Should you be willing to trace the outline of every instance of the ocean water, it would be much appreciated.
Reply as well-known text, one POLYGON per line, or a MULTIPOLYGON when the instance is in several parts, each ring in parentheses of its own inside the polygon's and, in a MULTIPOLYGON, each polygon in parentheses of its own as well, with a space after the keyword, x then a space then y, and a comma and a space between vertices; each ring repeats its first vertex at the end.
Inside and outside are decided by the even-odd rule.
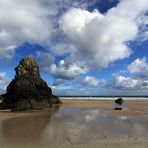
MULTIPOLYGON (((80 97, 75 96, 71 97, 70 95, 70 97, 66 96, 67 97, 59 97, 62 99, 77 99, 86 100, 84 99, 89 100, 115 100, 119 98, 121 97, 93 97, 88 96, 87 98, 87 96, 85 97, 78 96, 80 97)), ((122 97, 120 98, 123 98, 125 100, 148 100, 148 97, 122 97)))

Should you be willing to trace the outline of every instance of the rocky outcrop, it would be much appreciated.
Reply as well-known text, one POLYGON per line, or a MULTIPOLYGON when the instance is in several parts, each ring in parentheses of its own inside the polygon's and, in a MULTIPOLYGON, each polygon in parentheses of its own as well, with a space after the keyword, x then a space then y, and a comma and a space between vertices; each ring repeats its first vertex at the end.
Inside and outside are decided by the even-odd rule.
POLYGON ((46 82, 42 79, 40 75, 39 68, 38 64, 35 62, 33 58, 29 57, 22 59, 19 64, 15 69, 16 74, 14 79, 12 80, 8 86, 6 92, 7 90, 6 94, 2 95, 3 99, 4 98, 1 104, 0 103, 0 108, 10 108, 14 110, 19 110, 36 109, 51 108, 55 105, 53 104, 60 104, 62 103, 58 97, 52 95, 52 91, 51 88, 49 88, 46 82))
POLYGON ((119 98, 115 100, 115 103, 114 107, 115 105, 114 110, 122 110, 123 107, 122 106, 124 102, 125 101, 121 98, 119 98))
POLYGON ((2 101, 4 99, 1 95, 0 97, 0 101, 2 101))
POLYGON ((124 100, 121 98, 119 98, 115 100, 115 104, 116 103, 120 105, 123 105, 124 100))

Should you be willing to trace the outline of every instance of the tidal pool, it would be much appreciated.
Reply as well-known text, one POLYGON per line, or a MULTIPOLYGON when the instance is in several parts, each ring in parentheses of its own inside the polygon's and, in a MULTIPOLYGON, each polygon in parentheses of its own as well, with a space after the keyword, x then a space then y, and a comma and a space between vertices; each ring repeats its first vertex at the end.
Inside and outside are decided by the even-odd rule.
POLYGON ((31 116, 19 117, 12 118, 10 119, 0 120, 0 145, 4 144, 10 147, 14 144, 36 144, 34 145, 43 144, 49 145, 52 144, 75 144, 92 143, 97 140, 104 138, 109 139, 112 137, 118 138, 131 137, 148 137, 148 120, 140 120, 139 118, 135 118, 123 116, 115 115, 108 114, 106 110, 97 109, 83 108, 68 108, 61 106, 58 110, 54 112, 46 111, 41 112, 37 115, 32 114, 31 116))

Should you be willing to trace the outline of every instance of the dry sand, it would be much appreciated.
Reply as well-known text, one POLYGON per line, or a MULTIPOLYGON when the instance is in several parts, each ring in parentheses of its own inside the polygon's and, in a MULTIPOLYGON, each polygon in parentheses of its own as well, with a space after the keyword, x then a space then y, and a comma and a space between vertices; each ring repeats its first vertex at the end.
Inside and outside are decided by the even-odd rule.
MULTIPOLYGON (((134 124, 134 129, 140 132, 144 130, 147 134, 148 129, 146 129, 139 123, 143 123, 144 126, 148 121, 148 100, 144 100, 140 101, 139 100, 125 101, 126 110, 118 111, 114 111, 112 108, 112 101, 94 100, 62 100, 63 102, 62 109, 56 113, 51 117, 48 110, 44 111, 15 112, 5 111, 0 111, 0 120, 2 125, 0 127, 0 148, 62 148, 118 148, 116 147, 125 148, 148 148, 148 134, 144 135, 141 134, 129 136, 128 134, 122 135, 113 136, 107 133, 102 134, 97 131, 88 131, 91 129, 96 129, 90 126, 100 126, 96 124, 102 119, 104 120, 103 116, 99 118, 90 118, 94 116, 94 112, 96 116, 97 111, 103 111, 104 116, 108 116, 105 118, 115 117, 116 120, 119 117, 130 117, 132 123, 138 121, 138 124, 134 124), (88 123, 84 126, 82 125, 86 123, 80 119, 85 117, 83 116, 89 117, 88 123), (40 144, 39 140, 45 141, 40 144), (73 109, 77 112, 73 114, 73 109), (89 108, 92 111, 89 114, 89 108), (69 113, 65 114, 67 110, 69 113), (95 133, 93 136, 93 132, 95 133)), ((110 125, 110 129, 113 125, 114 121, 111 123, 109 119, 104 121, 100 122, 102 128, 107 128, 108 125, 110 125), (106 121, 110 122, 106 124, 106 121), (104 127, 102 126, 104 123, 104 127)), ((126 127, 123 123, 127 124, 126 121, 118 120, 116 122, 123 124, 122 127, 126 127)), ((133 125, 128 125, 127 128, 131 129, 133 125)))

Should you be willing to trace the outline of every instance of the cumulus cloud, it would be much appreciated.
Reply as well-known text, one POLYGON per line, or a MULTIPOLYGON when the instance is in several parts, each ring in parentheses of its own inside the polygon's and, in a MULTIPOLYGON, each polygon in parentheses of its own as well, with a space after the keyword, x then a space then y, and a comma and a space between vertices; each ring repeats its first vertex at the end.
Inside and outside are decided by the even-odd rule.
POLYGON ((1 80, 5 78, 6 74, 5 72, 1 72, 0 74, 0 78, 1 80))
POLYGON ((88 76, 86 76, 82 81, 81 83, 86 86, 95 86, 105 84, 105 80, 99 80, 94 77, 88 76))
POLYGON ((114 73, 113 75, 114 79, 112 85, 111 83, 111 87, 115 88, 119 90, 144 90, 148 89, 148 65, 147 60, 144 56, 143 58, 140 59, 140 58, 135 59, 132 63, 127 66, 127 71, 128 69, 129 74, 132 74, 130 78, 130 76, 125 76, 121 75, 125 73, 120 74, 122 73, 114 73))
POLYGON ((25 0, 27 1, 15 0, 11 1, 7 0, 0 0, 0 19, 4 21, 0 21, 0 55, 5 56, 9 55, 9 57, 13 54, 15 47, 17 47, 21 45, 25 42, 36 43, 42 44, 48 40, 50 36, 52 29, 52 25, 48 19, 46 18, 51 14, 50 10, 44 9, 44 6, 37 0, 31 0, 33 1, 25 0))
POLYGON ((8 84, 8 81, 6 79, 6 73, 4 72, 0 72, 0 94, 5 92, 6 88, 8 84))
POLYGON ((145 57, 141 59, 138 58, 131 63, 131 64, 127 66, 128 71, 133 74, 136 75, 137 78, 139 78, 143 79, 148 78, 148 64, 145 57))
POLYGON ((129 72, 131 73, 135 73, 143 71, 144 69, 148 67, 148 64, 146 62, 146 58, 140 59, 138 58, 134 61, 129 65, 128 64, 128 68, 127 66, 129 72))
MULTIPOLYGON (((79 8, 71 8, 65 13, 61 17, 59 21, 59 30, 62 37, 61 43, 59 42, 50 48, 54 51, 59 55, 63 55, 65 54, 69 55, 66 57, 65 64, 67 61, 71 61, 70 66, 77 65, 77 67, 82 67, 79 65, 84 65, 90 70, 93 68, 101 69, 107 67, 109 64, 122 59, 127 58, 131 55, 132 51, 128 46, 128 43, 137 39, 139 32, 144 31, 139 29, 146 23, 144 17, 148 7, 148 2, 145 0, 139 2, 136 0, 131 1, 125 0, 121 0, 117 6, 108 10, 105 14, 101 14, 97 9, 92 12, 79 8), (127 9, 132 8, 130 14, 127 9)), ((61 70, 60 66, 54 64, 50 68, 50 72, 55 76, 61 78, 59 75, 63 74, 62 79, 66 79, 71 75, 69 70, 65 71, 61 70)), ((82 74, 77 72, 77 74, 82 74)))
POLYGON ((147 89, 148 87, 148 80, 144 80, 136 79, 128 77, 126 77, 119 75, 115 75, 115 79, 113 85, 115 88, 120 89, 130 90, 134 89, 132 90, 143 89, 147 89))
POLYGON ((146 0, 140 0, 142 1, 134 0, 131 1, 127 0, 121 0, 116 9, 118 15, 125 17, 127 17, 133 19, 134 19, 140 16, 141 13, 145 13, 147 10, 148 12, 147 8, 148 10, 148 1, 146 0), (130 9, 130 13, 129 11, 130 9))
POLYGON ((132 89, 136 88, 138 84, 138 80, 133 79, 129 77, 120 76, 119 74, 119 76, 115 76, 115 87, 121 89, 132 89))
POLYGON ((101 14, 97 9, 92 12, 90 12, 81 8, 71 8, 66 12, 62 15, 59 21, 59 26, 58 30, 60 34, 60 41, 51 46, 51 51, 58 55, 63 55, 67 54, 63 65, 59 64, 52 64, 49 70, 51 74, 60 79, 73 79, 79 75, 86 72, 80 70, 81 65, 87 67, 87 72, 93 68, 101 69, 107 67, 109 64, 122 59, 127 58, 131 55, 132 51, 128 46, 128 43, 137 39, 139 32, 143 32, 143 27, 146 23, 145 14, 148 9, 148 2, 145 0, 139 2, 136 0, 131 1, 125 0, 121 0, 117 6, 108 10, 105 14, 101 14), (73 71, 69 66, 77 67, 78 71, 76 70, 73 71), (129 7, 131 11, 129 14, 129 7))
POLYGON ((40 44, 45 46, 46 45, 50 46, 50 41, 55 32, 54 28, 57 24, 56 20, 58 19, 58 15, 64 13, 64 8, 65 10, 71 7, 78 7, 85 9, 92 3, 88 1, 89 2, 87 2, 83 0, 82 1, 76 0, 42 0, 27 0, 23 1, 19 0, 15 0, 11 1, 7 0, 0 0, 0 20, 2 20, 0 23, 0 55, 1 57, 12 58, 16 48, 26 42, 28 42, 34 44, 40 44))
POLYGON ((80 75, 81 74, 83 74, 87 72, 88 70, 86 66, 80 64, 74 63, 70 63, 66 62, 63 60, 60 61, 58 67, 56 64, 52 64, 49 69, 47 69, 55 78, 62 79, 66 79, 70 80, 74 79, 80 75))
POLYGON ((76 51, 76 47, 74 45, 67 43, 62 43, 54 44, 54 43, 49 47, 52 49, 52 53, 55 55, 60 55, 58 56, 63 55, 64 55, 68 53, 72 53, 71 54, 75 52, 76 51))
POLYGON ((52 86, 53 95, 54 94, 55 94, 59 96, 63 95, 67 96, 71 96, 74 95, 75 96, 80 94, 78 91, 78 89, 70 87, 71 86, 66 87, 68 86, 64 87, 66 86, 52 86))
POLYGON ((147 10, 148 6, 148 2, 145 0, 139 2, 136 0, 130 1, 126 0, 122 0, 116 7, 111 9, 105 14, 101 14, 97 9, 92 12, 88 12, 90 11, 74 8, 72 8, 63 15, 60 20, 60 27, 63 32, 69 40, 72 43, 76 46, 78 50, 71 57, 78 60, 82 60, 86 61, 86 65, 91 65, 95 66, 99 68, 107 67, 110 63, 120 59, 128 58, 131 53, 131 49, 128 48, 127 43, 128 42, 136 39, 136 36, 138 33, 140 25, 137 22, 137 18, 144 15, 147 10), (129 14, 129 7, 131 11, 129 14))
MULTIPOLYGON (((145 0, 139 2, 135 0, 131 1, 125 0, 121 0, 117 6, 109 10, 105 14, 101 14, 97 9, 92 12, 78 8, 71 8, 65 13, 63 15, 59 21, 60 29, 66 37, 66 42, 69 41, 73 45, 74 45, 76 50, 72 52, 65 47, 65 52, 70 52, 70 57, 73 62, 78 61, 83 61, 87 67, 92 67, 103 68, 108 66, 110 63, 129 57, 132 51, 128 46, 128 42, 132 41, 137 39, 137 35, 141 32, 140 27, 144 25, 145 21, 144 17, 148 7, 148 2, 145 0), (132 8, 132 12, 129 13, 129 8, 133 7, 132 8)), ((63 46, 59 46, 56 50, 61 47, 63 50, 63 46)), ((64 54, 64 49, 63 52, 64 54)))

